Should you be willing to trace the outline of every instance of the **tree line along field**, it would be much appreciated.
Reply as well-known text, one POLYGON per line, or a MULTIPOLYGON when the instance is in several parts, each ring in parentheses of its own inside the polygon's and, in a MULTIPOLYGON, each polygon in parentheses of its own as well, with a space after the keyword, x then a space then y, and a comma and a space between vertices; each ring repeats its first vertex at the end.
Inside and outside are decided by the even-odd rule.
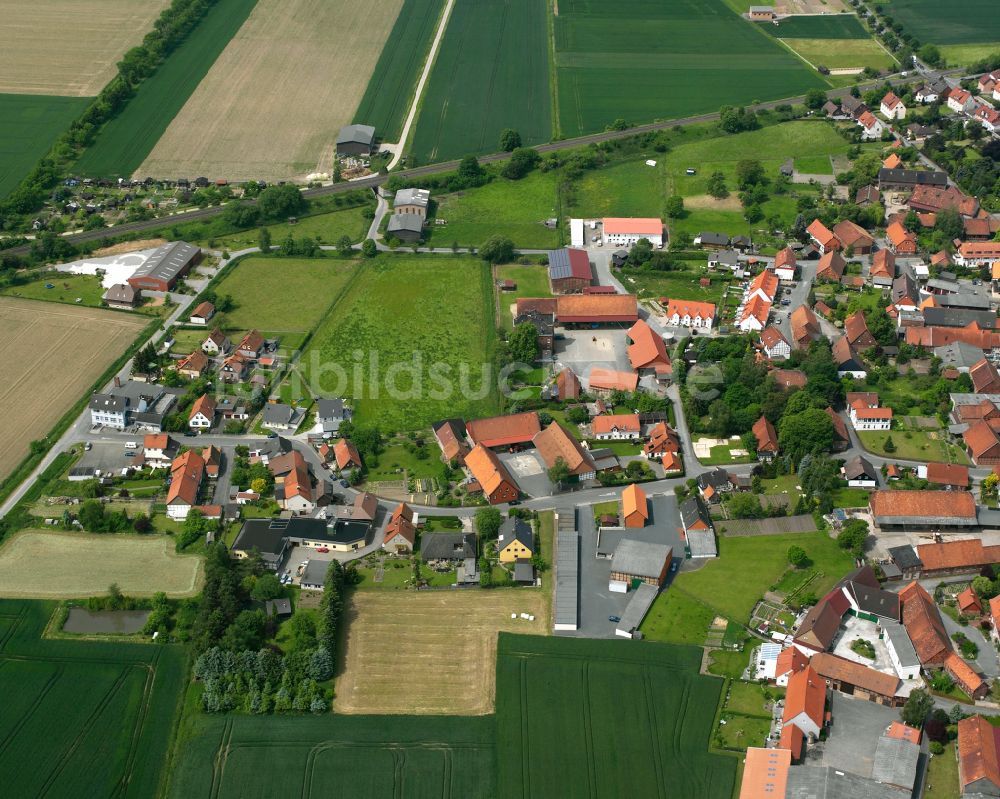
MULTIPOLYGON (((95 141, 83 154, 76 165, 81 175, 97 177, 126 177, 135 172, 150 152, 254 8, 258 0, 218 0, 201 22, 165 60, 152 76, 141 84, 122 112, 105 126, 95 141)), ((192 177, 186 174, 162 175, 158 177, 192 177)))
POLYGON ((379 138, 387 142, 398 142, 424 62, 428 55, 435 31, 446 0, 405 0, 384 46, 353 119, 355 123, 375 126, 379 138))
POLYGON ((138 45, 169 0, 150 0, 138 3, 127 0, 38 0, 28 3, 17 0, 0 0, 0 92, 81 97, 96 97, 114 75, 116 63, 129 48, 138 45))
POLYGON ((39 159, 47 153, 55 141, 90 102, 87 98, 64 96, 47 96, 24 94, 0 94, 0 199, 5 198, 33 168, 39 159))
POLYGON ((421 256, 394 254, 382 255, 363 264, 358 275, 320 323, 300 361, 300 369, 307 378, 312 392, 352 397, 358 423, 379 425, 384 432, 422 429, 434 421, 452 416, 486 416, 498 411, 495 375, 483 375, 484 365, 492 366, 496 338, 490 271, 485 262, 471 256, 421 256), (466 391, 460 382, 463 370, 468 375, 466 391), (342 385, 336 370, 347 380, 342 385))
POLYGON ((737 759, 708 752, 710 735, 723 681, 699 675, 700 649, 650 643, 538 637, 501 634, 498 646, 497 676, 498 799, 527 799, 560 796, 675 796, 687 799, 729 799, 733 794, 737 759))
POLYGON ((166 771, 166 758, 187 670, 185 649, 174 645, 110 644, 87 641, 45 640, 40 636, 56 605, 52 603, 0 599, 0 690, 4 697, 4 709, 0 716, 0 771, 4 776, 4 794, 10 796, 103 796, 148 798, 159 794, 166 771))
POLYGON ((904 31, 915 37, 923 43, 932 43, 942 45, 963 45, 985 43, 995 43, 994 51, 1000 48, 1000 17, 995 0, 953 0, 945 4, 935 0, 888 0, 880 4, 882 12, 891 16, 903 26, 904 31))
POLYGON ((466 154, 496 152, 501 131, 506 128, 517 129, 524 144, 535 145, 552 139, 552 121, 545 0, 478 0, 474 2, 457 2, 452 12, 430 76, 424 90, 421 108, 409 153, 420 163, 432 163, 460 157, 466 154))
POLYGON ((827 88, 825 81, 755 25, 740 17, 721 0, 677 0, 666 5, 648 0, 623 0, 612 7, 594 0, 560 0, 554 22, 559 134, 571 137, 602 129, 619 118, 633 124, 715 111, 723 104, 740 104, 799 95, 811 88, 827 88))
POLYGON ((458 797, 465 799, 493 799, 496 762, 494 717, 375 716, 265 717, 235 715, 227 717, 199 716, 188 719, 180 732, 183 746, 175 757, 168 795, 175 799, 270 799, 277 796, 295 796, 304 799, 354 799, 361 797, 458 797))
POLYGON ((404 0, 358 3, 353 0, 257 0, 256 6, 138 169, 138 175, 200 175, 231 180, 304 178, 311 173, 332 171, 338 129, 351 120, 404 0))
POLYGON ((149 319, 121 312, 6 297, 0 297, 0 330, 4 343, 0 360, 6 379, 0 390, 0 405, 7 409, 0 419, 0 478, 6 477, 28 453, 30 442, 45 436, 62 416, 107 368, 129 347, 149 319))

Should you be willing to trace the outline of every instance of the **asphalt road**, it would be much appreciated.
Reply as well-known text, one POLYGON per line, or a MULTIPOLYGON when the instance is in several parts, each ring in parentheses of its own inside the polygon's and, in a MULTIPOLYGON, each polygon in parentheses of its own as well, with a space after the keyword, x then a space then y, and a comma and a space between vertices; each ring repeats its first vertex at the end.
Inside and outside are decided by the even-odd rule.
MULTIPOLYGON (((611 130, 539 145, 534 148, 541 153, 556 152, 602 142, 617 140, 645 133, 718 120, 719 112, 713 112, 678 119, 664 120, 620 130, 611 130)), ((223 212, 224 206, 212 206, 156 219, 133 222, 95 230, 76 233, 64 236, 69 242, 82 243, 159 229, 167 226, 212 218, 223 212)), ((360 188, 374 188, 388 182, 389 174, 378 174, 352 181, 303 190, 302 197, 311 198, 350 192, 360 188)), ((396 171, 390 174, 408 179, 456 170, 460 161, 453 160, 429 165, 396 171)), ((902 79, 897 75, 857 85, 861 92, 880 86, 885 80, 894 79, 898 85, 923 82, 927 79, 923 74, 915 73, 902 79)), ((754 110, 775 109, 778 105, 803 103, 804 95, 748 106, 754 110)), ((510 153, 494 153, 478 158, 483 165, 509 159, 510 153)), ((850 88, 827 91, 828 98, 834 99, 848 96, 850 88)), ((13 254, 26 254, 31 245, 22 245, 4 251, 13 254)), ((942 74, 951 74, 957 71, 953 70, 942 74)))

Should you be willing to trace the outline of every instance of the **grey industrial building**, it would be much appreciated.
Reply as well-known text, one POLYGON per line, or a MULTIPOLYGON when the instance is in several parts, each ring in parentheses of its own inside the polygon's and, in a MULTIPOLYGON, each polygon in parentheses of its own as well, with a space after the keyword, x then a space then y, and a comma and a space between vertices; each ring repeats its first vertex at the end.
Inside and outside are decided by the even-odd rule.
POLYGON ((338 134, 336 142, 336 150, 339 155, 369 155, 373 148, 375 136, 375 128, 371 126, 358 124, 351 124, 341 128, 338 134))
POLYGON ((201 248, 183 241, 175 241, 163 245, 155 250, 129 278, 127 282, 133 289, 166 292, 171 290, 181 278, 187 274, 193 266, 201 260, 202 254, 201 248))
POLYGON ((554 613, 554 630, 559 631, 577 630, 579 626, 579 585, 580 563, 580 534, 575 531, 559 531, 556 536, 555 586, 554 613))

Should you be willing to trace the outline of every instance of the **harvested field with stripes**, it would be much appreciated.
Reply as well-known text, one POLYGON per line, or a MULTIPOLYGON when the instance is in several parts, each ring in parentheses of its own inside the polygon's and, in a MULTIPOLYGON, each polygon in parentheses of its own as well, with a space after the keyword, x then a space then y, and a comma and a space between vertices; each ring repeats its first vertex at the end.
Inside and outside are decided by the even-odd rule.
POLYGON ((0 479, 7 476, 28 453, 30 441, 43 438, 62 416, 109 366, 126 350, 149 320, 121 312, 4 297, 0 297, 0 334, 5 344, 0 356, 0 364, 6 379, 0 391, 0 402, 6 410, 0 421, 0 479))

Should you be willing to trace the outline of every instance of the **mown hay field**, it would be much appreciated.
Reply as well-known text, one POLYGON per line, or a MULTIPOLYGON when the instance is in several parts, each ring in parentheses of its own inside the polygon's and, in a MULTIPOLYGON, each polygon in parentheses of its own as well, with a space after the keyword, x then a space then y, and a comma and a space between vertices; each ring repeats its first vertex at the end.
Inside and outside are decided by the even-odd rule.
POLYGON ((518 130, 525 145, 547 142, 553 137, 549 75, 549 43, 544 0, 478 0, 474 2, 457 2, 453 10, 422 99, 422 105, 410 151, 420 163, 433 163, 463 156, 498 151, 500 134, 506 127, 518 130))
POLYGON ((497 636, 500 631, 545 634, 549 626, 544 611, 544 597, 540 589, 485 590, 402 592, 355 591, 348 607, 343 670, 336 679, 335 712, 355 714, 380 713, 481 715, 493 712, 497 636), (520 619, 520 612, 536 616, 534 621, 520 619))
MULTIPOLYGON (((167 795, 176 799, 267 799, 284 795, 307 799, 353 799, 357 797, 451 797, 465 799, 493 799, 496 767, 494 721, 492 717, 333 716, 197 716, 182 730, 183 744, 175 760, 167 795)), ((405 672, 398 675, 401 683, 410 680, 405 672)))
POLYGON ((4 297, 0 297, 0 330, 4 343, 0 356, 0 363, 5 379, 0 391, 0 405, 6 410, 0 419, 0 479, 9 474, 28 453, 30 441, 42 438, 93 383, 129 346, 149 320, 126 313, 4 297))
MULTIPOLYGON (((128 177, 137 169, 160 138, 255 6, 258 0, 217 0, 199 24, 169 56, 151 77, 142 83, 123 111, 103 128, 95 141, 83 154, 77 164, 77 171, 84 175, 108 177, 128 177)), ((165 178, 194 177, 198 175, 182 171, 157 175, 165 178)))
POLYGON ((259 0, 254 9, 138 170, 139 175, 201 175, 232 180, 300 178, 315 171, 331 171, 338 128, 351 121, 402 4, 402 0, 375 0, 363 4, 349 0, 259 0))
POLYGON ((995 0, 952 0, 946 4, 936 0, 888 0, 881 4, 881 11, 891 16, 902 25, 904 31, 924 43, 932 43, 940 45, 975 44, 994 44, 993 53, 1000 49, 1000 18, 995 0))
POLYGON ((619 118, 634 124, 716 111, 719 107, 796 96, 811 88, 828 88, 821 77, 761 30, 738 15, 721 0, 683 0, 659 5, 643 0, 624 0, 611 6, 586 0, 560 0, 554 21, 559 132, 564 136, 575 136, 602 130, 619 118))
POLYGON ((500 635, 497 662, 497 758, 503 767, 498 770, 498 796, 502 799, 525 799, 560 796, 675 796, 687 799, 729 799, 733 790, 738 759, 709 753, 709 740, 723 681, 698 674, 702 651, 696 648, 649 643, 500 635))
POLYGON ((95 97, 116 73, 116 64, 128 49, 138 44, 167 4, 168 0, 41 0, 0 0, 0 92, 81 97, 95 97))
POLYGON ((149 596, 161 590, 169 596, 193 596, 200 590, 202 567, 200 557, 175 554, 173 538, 165 536, 102 535, 29 530, 18 533, 6 540, 0 550, 0 596, 47 599, 87 597, 104 593, 110 584, 117 583, 123 594, 149 596))
POLYGON ((186 653, 182 647, 45 640, 40 636, 55 607, 52 603, 0 600, 0 690, 4 697, 4 709, 0 716, 0 771, 4 776, 4 794, 13 797, 42 796, 116 797, 141 799, 158 795, 186 671, 186 653))
POLYGON ((430 48, 446 0, 404 0, 394 26, 384 46, 353 119, 357 123, 375 126, 378 137, 387 142, 397 142, 411 104, 417 83, 430 48))
POLYGON ((896 60, 873 39, 858 39, 834 40, 821 38, 811 39, 788 39, 780 40, 800 56, 815 66, 824 66, 829 69, 862 69, 869 67, 876 69, 887 69, 898 66, 896 60))
POLYGON ((496 373, 492 367, 496 339, 492 282, 488 265, 475 257, 384 254, 361 265, 361 271, 319 325, 299 363, 313 394, 351 396, 358 425, 378 424, 383 433, 423 429, 432 422, 453 416, 476 417, 498 412, 496 373))
POLYGON ((83 110, 89 101, 85 98, 30 95, 26 94, 0 94, 0 199, 6 197, 31 170, 40 158, 46 154, 54 142, 83 110))

